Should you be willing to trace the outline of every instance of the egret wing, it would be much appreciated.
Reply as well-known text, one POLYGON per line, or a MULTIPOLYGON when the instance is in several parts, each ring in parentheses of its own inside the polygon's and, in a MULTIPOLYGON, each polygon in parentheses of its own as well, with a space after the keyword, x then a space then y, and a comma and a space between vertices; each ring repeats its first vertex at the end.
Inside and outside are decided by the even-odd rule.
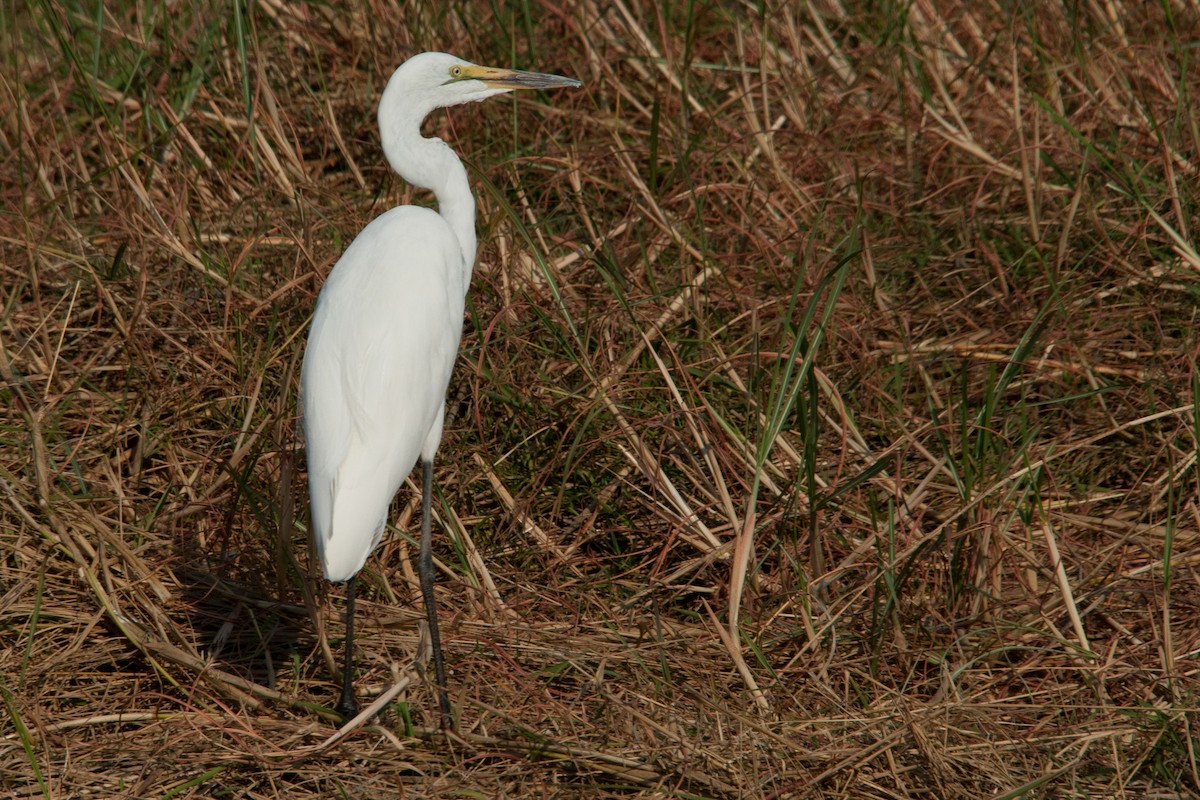
POLYGON ((314 532, 326 575, 332 580, 344 580, 357 572, 381 536, 392 497, 414 465, 430 431, 439 418, 461 335, 464 295, 462 253, 454 234, 439 215, 428 209, 401 206, 374 220, 353 242, 331 272, 319 298, 302 373, 304 414, 314 532))

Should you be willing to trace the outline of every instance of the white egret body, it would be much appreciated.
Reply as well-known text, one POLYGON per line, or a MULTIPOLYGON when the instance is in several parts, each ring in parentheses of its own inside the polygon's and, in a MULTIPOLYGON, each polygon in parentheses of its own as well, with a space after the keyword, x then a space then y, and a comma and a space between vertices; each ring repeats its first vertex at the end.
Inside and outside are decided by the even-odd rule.
POLYGON ((580 85, 578 81, 557 76, 481 67, 443 53, 424 53, 408 60, 392 75, 381 98, 378 117, 383 150, 392 168, 410 183, 434 191, 439 210, 409 206, 396 207, 372 221, 354 240, 331 271, 319 295, 302 367, 302 407, 307 453, 313 539, 327 580, 347 583, 347 639, 340 712, 350 717, 356 709, 351 677, 355 578, 383 534, 392 499, 419 458, 423 465, 422 536, 418 566, 432 640, 443 727, 451 725, 434 603, 430 523, 432 464, 442 433, 445 395, 460 342, 465 301, 476 252, 475 203, 463 164, 443 140, 421 136, 420 124, 433 109, 481 100, 506 91, 580 85))

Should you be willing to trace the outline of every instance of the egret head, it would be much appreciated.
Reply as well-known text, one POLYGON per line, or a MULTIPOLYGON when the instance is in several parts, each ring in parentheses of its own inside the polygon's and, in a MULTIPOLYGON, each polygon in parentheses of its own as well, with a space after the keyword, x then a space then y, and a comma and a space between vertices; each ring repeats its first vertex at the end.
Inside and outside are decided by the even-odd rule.
POLYGON ((553 75, 479 66, 445 53, 424 53, 407 59, 392 75, 381 98, 378 115, 383 150, 393 169, 411 184, 433 190, 437 195, 443 214, 458 217, 464 215, 468 206, 473 225, 474 202, 470 195, 465 170, 450 148, 437 137, 423 138, 420 131, 422 121, 429 113, 438 108, 479 101, 495 95, 519 89, 544 89, 581 85, 577 80, 553 75))
POLYGON ((554 75, 480 66, 445 53, 428 52, 411 57, 398 68, 389 81, 381 105, 394 100, 422 117, 437 108, 479 101, 498 94, 519 89, 543 89, 579 86, 579 80, 554 75))

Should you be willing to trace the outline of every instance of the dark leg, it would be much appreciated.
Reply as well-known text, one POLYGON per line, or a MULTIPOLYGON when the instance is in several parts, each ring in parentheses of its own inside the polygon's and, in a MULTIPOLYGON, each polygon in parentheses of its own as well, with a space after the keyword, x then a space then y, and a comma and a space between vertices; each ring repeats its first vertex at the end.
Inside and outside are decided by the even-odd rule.
POLYGON ((434 591, 434 568, 432 554, 431 529, 431 514, 433 469, 431 461, 423 461, 422 531, 418 564, 420 584, 425 606, 433 653, 436 681, 441 714, 441 726, 444 731, 453 728, 450 705, 447 694, 434 591))
POLYGON ((353 654, 356 575, 346 582, 346 618, 345 657, 343 671, 341 696, 336 710, 347 720, 352 718, 359 712, 353 689, 353 654))

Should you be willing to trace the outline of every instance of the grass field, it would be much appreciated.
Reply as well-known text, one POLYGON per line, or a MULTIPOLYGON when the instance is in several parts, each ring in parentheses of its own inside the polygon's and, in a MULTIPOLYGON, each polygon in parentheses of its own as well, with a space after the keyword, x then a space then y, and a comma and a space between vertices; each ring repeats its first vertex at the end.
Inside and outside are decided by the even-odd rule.
POLYGON ((0 622, 0 789, 28 798, 738 797, 757 798, 1171 798, 1200 796, 1200 370, 1200 255, 1200 8, 1194 0, 973 3, 933 0, 898 3, 532 0, 516 3, 119 3, 3 0, 0 12, 0 622), (374 111, 385 80, 408 55, 435 48, 482 63, 573 75, 584 87, 437 112, 425 126, 464 156, 478 198, 480 249, 436 477, 438 595, 458 737, 436 734, 436 705, 422 676, 412 486, 398 495, 393 529, 361 575, 358 661, 364 695, 409 682, 379 719, 332 742, 343 592, 315 578, 295 395, 306 330, 322 280, 355 233, 391 205, 432 201, 391 174, 380 151, 374 111))

